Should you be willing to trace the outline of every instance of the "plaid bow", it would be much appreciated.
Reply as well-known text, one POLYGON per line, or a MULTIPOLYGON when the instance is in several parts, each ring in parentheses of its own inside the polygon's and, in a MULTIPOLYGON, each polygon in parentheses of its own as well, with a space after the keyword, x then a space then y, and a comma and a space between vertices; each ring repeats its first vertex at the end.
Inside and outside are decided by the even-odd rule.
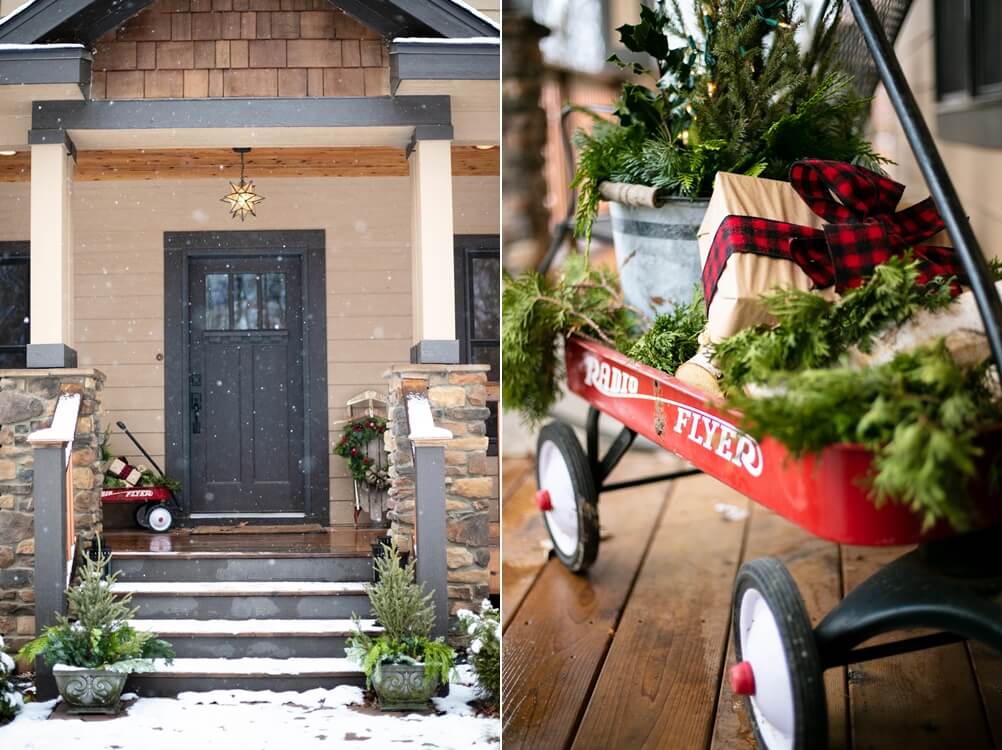
POLYGON ((895 211, 905 186, 867 169, 835 161, 805 160, 793 164, 789 176, 793 187, 812 211, 828 223, 821 229, 755 217, 727 216, 719 227, 703 269, 704 294, 709 306, 727 261, 732 253, 751 253, 794 261, 811 279, 817 288, 834 286, 838 292, 860 285, 876 266, 911 247, 920 264, 919 283, 926 283, 936 276, 965 278, 952 248, 918 245, 942 230, 944 225, 930 197, 902 211, 895 211))

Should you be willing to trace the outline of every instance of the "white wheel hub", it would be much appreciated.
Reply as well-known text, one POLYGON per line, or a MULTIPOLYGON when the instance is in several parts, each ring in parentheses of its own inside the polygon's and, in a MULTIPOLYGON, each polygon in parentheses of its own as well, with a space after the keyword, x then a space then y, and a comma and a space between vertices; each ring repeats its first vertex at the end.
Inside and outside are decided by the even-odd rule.
POLYGON ((549 492, 552 509, 545 512, 546 522, 554 543, 562 554, 569 557, 575 554, 578 544, 578 518, 576 497, 570 471, 558 446, 550 441, 546 441, 542 446, 537 457, 537 463, 539 474, 539 487, 549 492))
POLYGON ((782 636, 774 614, 759 590, 749 589, 743 593, 740 607, 739 631, 742 660, 751 664, 754 676, 755 693, 749 697, 755 721, 768 750, 792 750, 794 744, 796 720, 791 675, 784 648, 782 636))
POLYGON ((147 523, 152 530, 157 531, 163 531, 168 529, 172 522, 172 515, 169 510, 163 507, 156 507, 151 509, 147 517, 147 523))

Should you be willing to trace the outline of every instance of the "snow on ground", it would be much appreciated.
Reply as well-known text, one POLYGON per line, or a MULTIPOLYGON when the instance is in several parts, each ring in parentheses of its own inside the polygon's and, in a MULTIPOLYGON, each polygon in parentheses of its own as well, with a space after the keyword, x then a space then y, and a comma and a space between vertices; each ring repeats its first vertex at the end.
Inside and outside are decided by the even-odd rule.
POLYGON ((22 750, 46 750, 75 747, 90 750, 170 750, 204 748, 215 750, 273 750, 277 747, 310 750, 357 747, 366 750, 413 747, 463 750, 499 747, 500 720, 478 717, 468 703, 475 698, 471 668, 463 665, 447 699, 434 699, 436 713, 384 713, 364 704, 362 689, 346 686, 302 692, 236 691, 184 692, 176 698, 140 698, 130 705, 126 714, 110 720, 82 720, 71 717, 48 718, 57 701, 28 704, 12 723, 0 728, 0 747, 22 750))

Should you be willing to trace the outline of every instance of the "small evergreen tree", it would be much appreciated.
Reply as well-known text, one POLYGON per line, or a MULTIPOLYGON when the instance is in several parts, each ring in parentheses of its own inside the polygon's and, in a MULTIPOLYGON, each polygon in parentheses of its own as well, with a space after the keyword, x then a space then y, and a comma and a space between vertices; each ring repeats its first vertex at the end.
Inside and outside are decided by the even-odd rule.
POLYGON ((13 675, 15 671, 15 664, 12 658, 4 650, 4 640, 0 635, 0 726, 13 719, 22 706, 22 697, 13 684, 13 675))
POLYGON ((500 707, 501 661, 501 634, 500 611, 492 606, 488 599, 482 601, 479 615, 464 609, 457 612, 457 617, 471 639, 468 649, 469 659, 477 678, 478 689, 481 697, 491 709, 496 710, 500 707))

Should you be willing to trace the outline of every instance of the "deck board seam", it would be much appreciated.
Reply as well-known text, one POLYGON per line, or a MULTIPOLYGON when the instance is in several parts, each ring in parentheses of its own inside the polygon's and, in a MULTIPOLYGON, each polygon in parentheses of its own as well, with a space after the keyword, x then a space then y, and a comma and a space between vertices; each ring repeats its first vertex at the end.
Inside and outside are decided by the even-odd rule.
POLYGON ((634 589, 647 560, 654 540, 667 514, 672 497, 677 490, 678 480, 674 480, 669 482, 662 498, 661 508, 658 513, 656 522, 652 525, 641 556, 628 585, 623 603, 616 615, 613 626, 613 633, 607 640, 598 666, 592 674, 585 699, 579 707, 575 721, 573 734, 568 739, 565 750, 570 750, 577 740, 580 727, 590 705, 593 694, 602 673, 614 640, 619 631, 619 626, 633 593, 634 589))

